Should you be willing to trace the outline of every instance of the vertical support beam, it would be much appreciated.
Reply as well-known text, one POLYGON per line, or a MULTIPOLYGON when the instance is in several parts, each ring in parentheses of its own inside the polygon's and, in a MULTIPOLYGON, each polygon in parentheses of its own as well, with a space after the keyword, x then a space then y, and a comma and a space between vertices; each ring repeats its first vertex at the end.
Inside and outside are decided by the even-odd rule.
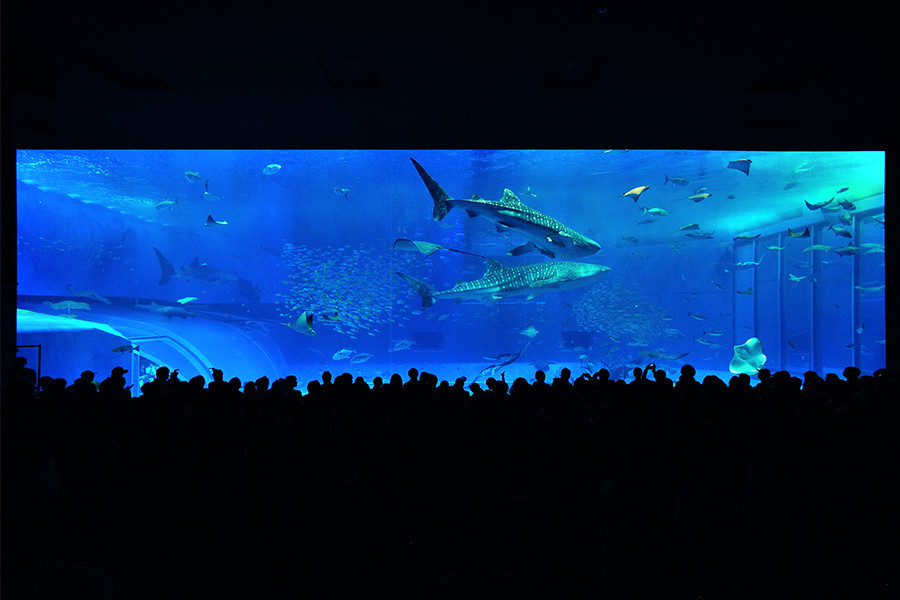
MULTIPOLYGON (((861 275, 861 255, 858 253, 852 255, 851 270, 851 319, 852 361, 852 365, 857 367, 860 363, 860 336, 857 332, 860 325, 860 291, 856 288, 860 285, 861 275)), ((861 232, 860 219, 853 215, 853 244, 859 248, 861 245, 861 232)))
MULTIPOLYGON (((815 275, 817 263, 816 252, 810 249, 809 286, 810 293, 809 308, 809 356, 807 369, 820 372, 819 357, 819 353, 817 347, 816 324, 816 297, 817 283, 815 275)), ((811 248, 816 243, 820 236, 816 233, 821 231, 821 225, 814 225, 811 229, 811 235, 809 239, 809 244, 811 248)))
MULTIPOLYGON (((779 370, 785 370, 785 351, 786 343, 783 302, 784 298, 784 251, 779 251, 777 274, 778 287, 776 300, 778 325, 779 353, 779 370)), ((779 247, 784 247, 784 233, 779 233, 778 240, 779 247)))

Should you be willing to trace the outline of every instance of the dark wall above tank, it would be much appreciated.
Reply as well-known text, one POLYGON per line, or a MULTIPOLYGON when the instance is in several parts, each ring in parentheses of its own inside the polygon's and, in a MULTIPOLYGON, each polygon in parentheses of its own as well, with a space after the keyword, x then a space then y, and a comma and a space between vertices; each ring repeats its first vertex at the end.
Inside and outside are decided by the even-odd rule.
MULTIPOLYGON (((11 0, 2 4, 3 232, 14 222, 14 148, 163 148, 170 147, 300 148, 381 147, 504 148, 685 148, 755 150, 888 150, 888 188, 896 118, 892 62, 894 37, 883 3, 866 0, 836 7, 809 1, 716 2, 537 0, 489 2, 470 0, 448 3, 346 1, 300 3, 278 0, 250 3, 158 1, 150 2, 11 0)), ((8 325, 15 294, 14 235, 3 236, 3 321, 8 325)), ((4 348, 10 348, 10 327, 4 327, 4 348)))
POLYGON ((479 2, 466 0, 450 3, 336 1, 325 3, 264 2, 260 3, 96 2, 68 4, 43 0, 12 0, 3 4, 3 77, 12 143, 22 146, 165 147, 603 147, 741 149, 885 149, 888 144, 887 125, 892 124, 887 21, 878 3, 862 2, 835 9, 813 2, 696 3, 647 1, 479 2))

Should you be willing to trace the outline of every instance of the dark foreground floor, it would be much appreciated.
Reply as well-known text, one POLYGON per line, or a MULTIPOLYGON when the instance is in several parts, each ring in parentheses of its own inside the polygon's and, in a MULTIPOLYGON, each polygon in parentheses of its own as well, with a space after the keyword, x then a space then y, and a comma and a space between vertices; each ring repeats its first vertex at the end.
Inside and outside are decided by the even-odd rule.
POLYGON ((488 390, 468 392, 460 386, 439 386, 428 378, 371 389, 342 378, 303 395, 281 381, 255 391, 181 383, 149 388, 140 399, 83 389, 3 396, 3 598, 347 598, 581 597, 604 598, 888 598, 900 563, 897 515, 898 378, 886 372, 872 378, 799 381, 780 375, 751 386, 750 380, 623 383, 596 378, 541 384, 493 382, 488 390))

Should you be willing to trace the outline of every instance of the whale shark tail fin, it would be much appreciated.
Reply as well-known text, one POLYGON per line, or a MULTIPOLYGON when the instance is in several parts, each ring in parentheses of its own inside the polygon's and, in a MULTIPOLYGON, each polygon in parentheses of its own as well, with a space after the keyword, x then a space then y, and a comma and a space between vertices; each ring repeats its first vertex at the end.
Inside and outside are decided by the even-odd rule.
POLYGON ((446 216, 450 209, 449 201, 452 199, 430 175, 414 159, 410 158, 431 195, 434 202, 433 217, 435 221, 440 221, 446 216))
POLYGON ((396 274, 403 278, 418 293, 422 300, 422 308, 424 309, 435 303, 435 288, 425 282, 406 274, 397 271, 396 274))
POLYGON ((176 273, 175 270, 171 264, 162 254, 158 249, 153 247, 159 262, 161 271, 161 276, 158 285, 163 285, 169 282, 176 273))

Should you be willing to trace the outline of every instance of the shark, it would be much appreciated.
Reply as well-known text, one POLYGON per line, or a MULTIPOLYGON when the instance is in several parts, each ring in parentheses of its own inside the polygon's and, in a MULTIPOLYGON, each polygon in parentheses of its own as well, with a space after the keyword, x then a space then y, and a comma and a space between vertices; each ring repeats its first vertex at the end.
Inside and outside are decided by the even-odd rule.
POLYGON ((529 300, 551 290, 571 289, 594 283, 611 269, 602 265, 564 261, 547 262, 513 267, 508 267, 493 259, 488 258, 485 275, 479 279, 458 283, 448 290, 439 291, 427 283, 401 272, 396 273, 411 285, 421 298, 423 309, 433 305, 436 300, 446 298, 455 300, 459 302, 470 299, 486 300, 525 295, 529 300))
POLYGON ((217 284, 221 286, 237 282, 237 288, 238 293, 254 302, 259 302, 261 293, 257 285, 239 276, 229 273, 205 263, 201 263, 196 256, 188 266, 179 267, 177 271, 161 252, 154 247, 161 271, 161 276, 157 285, 164 285, 174 278, 217 284))
POLYGON ((499 356, 489 358, 492 360, 497 360, 498 362, 490 365, 481 370, 473 379, 473 383, 479 379, 484 373, 489 371, 494 372, 499 368, 509 365, 518 360, 529 346, 531 342, 529 341, 518 351, 514 353, 506 353, 499 356))
POLYGON ((533 251, 537 251, 551 258, 573 259, 592 255, 600 250, 600 244, 570 228, 551 217, 525 205, 511 190, 505 189, 502 198, 497 201, 486 200, 475 195, 470 199, 453 199, 424 169, 418 162, 410 158, 432 197, 434 203, 433 214, 434 221, 440 221, 454 208, 461 208, 471 217, 482 217, 494 223, 499 231, 512 231, 528 239, 527 243, 510 250, 508 254, 516 256, 533 251))
POLYGON ((188 317, 194 318, 197 316, 180 306, 173 306, 161 305, 151 300, 149 304, 141 304, 136 301, 135 308, 146 310, 166 317, 168 319, 175 317, 185 319, 188 317))

